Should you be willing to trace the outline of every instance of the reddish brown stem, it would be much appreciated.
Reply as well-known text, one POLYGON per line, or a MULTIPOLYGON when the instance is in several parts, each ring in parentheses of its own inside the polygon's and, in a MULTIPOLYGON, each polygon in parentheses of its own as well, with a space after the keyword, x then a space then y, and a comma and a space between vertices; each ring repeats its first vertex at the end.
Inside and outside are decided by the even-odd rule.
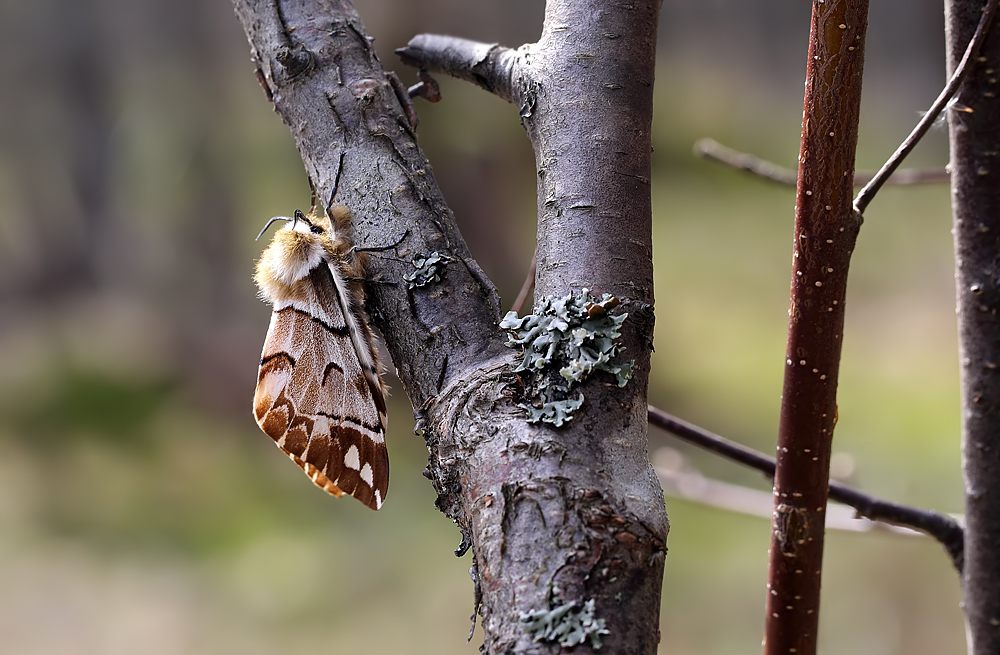
POLYGON ((789 328, 777 452, 764 651, 765 655, 812 655, 816 652, 821 573, 831 444, 837 413, 836 394, 841 348, 848 267, 861 222, 853 208, 852 197, 868 7, 868 0, 814 0, 812 15, 798 176, 789 328))

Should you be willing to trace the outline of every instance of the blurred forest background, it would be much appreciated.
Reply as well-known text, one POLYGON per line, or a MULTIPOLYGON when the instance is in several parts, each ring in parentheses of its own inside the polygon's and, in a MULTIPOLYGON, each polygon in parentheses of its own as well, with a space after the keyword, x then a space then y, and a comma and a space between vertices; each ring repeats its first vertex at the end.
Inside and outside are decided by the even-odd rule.
MULTIPOLYGON (((25 655, 72 654, 476 653, 480 637, 466 645, 472 603, 471 558, 454 558, 460 534, 433 506, 433 490, 421 476, 427 449, 412 433, 411 409, 399 390, 390 402, 391 494, 378 515, 349 500, 333 501, 314 488, 256 427, 249 412, 269 309, 256 298, 250 271, 264 244, 252 240, 267 218, 309 205, 307 180, 287 129, 273 113, 254 76, 247 43, 228 0, 6 0, 0 8, 0 366, 0 652, 25 655)), ((791 167, 796 161, 810 6, 798 0, 665 0, 662 9, 653 140, 657 321, 651 403, 766 452, 774 448, 783 363, 794 192, 693 158, 691 144, 704 135, 791 167)), ((834 469, 841 478, 889 499, 956 513, 962 509, 956 345, 948 185, 885 189, 868 211, 854 260, 847 318, 834 469)), ((420 140, 473 251, 510 306, 532 257, 535 209, 533 157, 514 108, 473 87, 442 78, 444 103, 417 102, 420 140)), ((942 549, 927 539, 886 534, 833 533, 827 543, 821 635, 822 653, 936 654, 963 651, 959 581, 942 549)), ((672 526, 662 607, 662 653, 715 655, 757 652, 761 640, 769 522, 667 498, 672 526)), ((871 8, 859 166, 877 168, 929 105, 944 81, 942 5, 928 0, 883 0, 871 8)), ((445 32, 515 46, 538 38, 543 0, 356 0, 385 66, 414 81, 391 53, 419 31, 445 32)), ((653 457, 676 462, 678 453, 707 475, 766 490, 762 477, 693 451, 653 431, 653 457)), ((944 166, 948 136, 941 126, 922 143, 909 165, 944 166)))

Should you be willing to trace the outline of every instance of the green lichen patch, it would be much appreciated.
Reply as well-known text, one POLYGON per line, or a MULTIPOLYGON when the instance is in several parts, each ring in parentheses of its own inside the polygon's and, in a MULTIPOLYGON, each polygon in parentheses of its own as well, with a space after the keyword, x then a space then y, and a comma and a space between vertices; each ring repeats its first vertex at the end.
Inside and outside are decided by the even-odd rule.
POLYGON ((588 639, 594 651, 602 647, 601 636, 609 634, 604 619, 595 618, 595 601, 591 599, 581 605, 575 601, 564 604, 550 610, 536 610, 520 614, 519 619, 527 632, 533 636, 535 642, 545 641, 557 642, 564 647, 571 647, 584 644, 588 639))
POLYGON ((430 254, 416 257, 410 262, 416 270, 412 273, 403 276, 403 280, 407 282, 409 289, 425 286, 442 281, 448 262, 453 261, 452 257, 434 251, 430 254))
POLYGON ((510 334, 507 346, 522 348, 521 360, 515 369, 524 385, 527 402, 519 405, 527 411, 529 423, 546 422, 559 427, 572 418, 572 413, 582 405, 584 398, 582 392, 572 393, 574 389, 595 371, 601 371, 614 375, 618 387, 623 387, 631 377, 633 362, 615 365, 610 361, 623 349, 615 342, 620 336, 620 328, 628 314, 612 315, 608 312, 619 305, 618 299, 605 293, 599 301, 585 288, 581 293, 544 299, 534 314, 518 318, 515 312, 509 312, 499 325, 510 334))

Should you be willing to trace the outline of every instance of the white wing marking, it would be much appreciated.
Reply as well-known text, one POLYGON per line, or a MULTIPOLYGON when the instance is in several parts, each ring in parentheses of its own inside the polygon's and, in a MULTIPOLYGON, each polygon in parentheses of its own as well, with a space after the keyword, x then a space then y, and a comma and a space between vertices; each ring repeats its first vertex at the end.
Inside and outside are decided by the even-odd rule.
POLYGON ((372 344, 358 342, 369 334, 349 309, 346 320, 342 309, 351 307, 349 299, 341 297, 334 268, 320 265, 311 271, 309 277, 297 286, 298 293, 289 301, 276 306, 264 345, 255 398, 255 416, 260 426, 306 473, 318 486, 335 495, 349 493, 374 509, 382 505, 388 486, 388 458, 384 440, 385 409, 381 380, 375 370, 372 344))

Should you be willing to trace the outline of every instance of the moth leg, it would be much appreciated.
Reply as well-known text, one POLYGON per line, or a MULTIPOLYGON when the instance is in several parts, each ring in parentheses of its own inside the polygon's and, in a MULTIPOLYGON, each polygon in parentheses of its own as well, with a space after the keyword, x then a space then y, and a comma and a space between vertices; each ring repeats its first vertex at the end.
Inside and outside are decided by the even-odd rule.
POLYGON ((411 231, 407 228, 400 238, 394 243, 386 246, 378 247, 367 247, 363 248, 359 247, 353 247, 351 251, 355 253, 374 252, 382 252, 396 248, 404 241, 411 231))
POLYGON ((366 283, 377 284, 394 285, 398 282, 383 280, 362 278, 356 277, 345 277, 344 279, 351 282, 366 283))

